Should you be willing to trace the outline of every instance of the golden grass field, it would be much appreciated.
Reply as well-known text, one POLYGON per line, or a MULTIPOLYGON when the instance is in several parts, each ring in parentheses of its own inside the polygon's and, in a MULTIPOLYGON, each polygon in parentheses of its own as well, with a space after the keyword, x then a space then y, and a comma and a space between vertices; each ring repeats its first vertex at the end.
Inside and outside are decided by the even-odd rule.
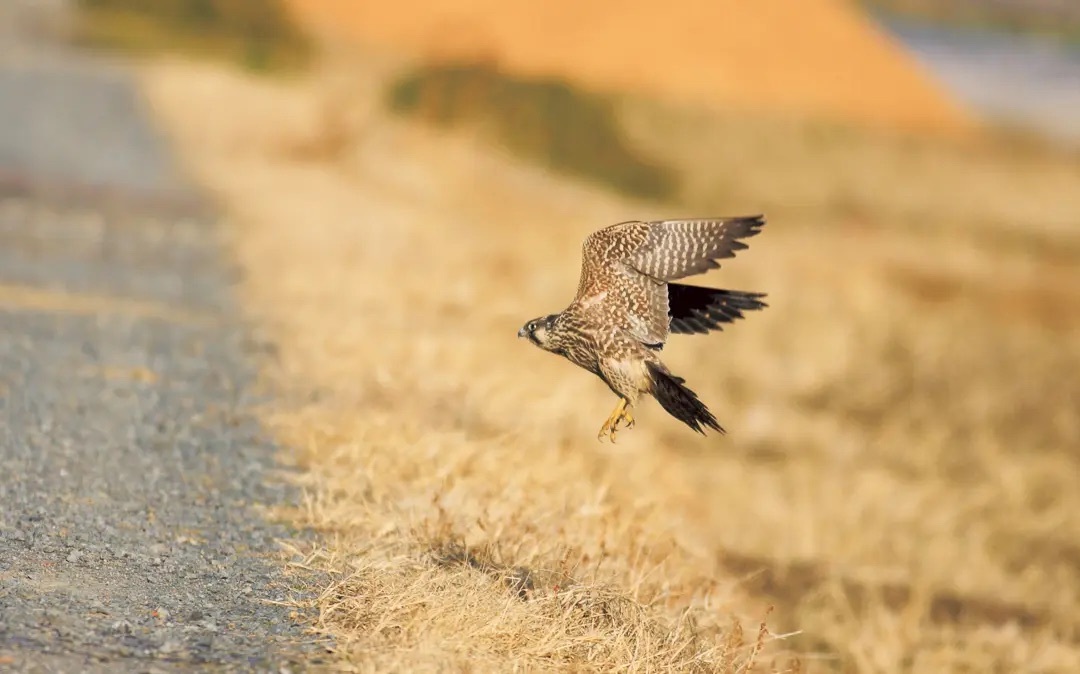
POLYGON ((350 671, 742 671, 999 673, 1080 671, 1080 160, 1021 142, 979 139, 947 144, 785 120, 726 118, 638 103, 625 111, 634 139, 695 169, 679 204, 636 203, 532 169, 466 133, 438 132, 386 115, 379 98, 392 64, 366 58, 331 62, 303 81, 268 81, 213 67, 161 61, 144 69, 145 92, 197 178, 219 197, 232 223, 222 235, 243 272, 239 288, 249 320, 277 344, 278 356, 262 364, 275 398, 264 419, 286 449, 283 460, 303 467, 304 503, 280 515, 321 534, 294 572, 330 572, 308 611, 315 631, 334 638, 337 666, 350 671), (515 338, 521 323, 564 306, 576 290, 581 240, 593 229, 624 219, 762 211, 771 219, 747 251, 697 283, 768 292, 770 307, 713 336, 673 337, 663 355, 730 430, 727 436, 698 437, 649 400, 616 445, 597 443, 596 431, 616 401, 600 380, 515 338))

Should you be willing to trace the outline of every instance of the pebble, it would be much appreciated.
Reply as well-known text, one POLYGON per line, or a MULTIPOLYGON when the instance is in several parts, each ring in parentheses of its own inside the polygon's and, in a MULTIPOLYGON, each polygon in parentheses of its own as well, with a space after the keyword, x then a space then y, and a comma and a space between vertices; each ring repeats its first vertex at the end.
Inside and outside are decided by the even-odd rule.
POLYGON ((179 642, 175 640, 168 639, 161 644, 158 649, 161 654, 168 654, 175 653, 183 649, 183 645, 179 642))
POLYGON ((119 620, 112 623, 109 628, 113 633, 120 634, 130 634, 132 631, 132 625, 126 620, 119 620))

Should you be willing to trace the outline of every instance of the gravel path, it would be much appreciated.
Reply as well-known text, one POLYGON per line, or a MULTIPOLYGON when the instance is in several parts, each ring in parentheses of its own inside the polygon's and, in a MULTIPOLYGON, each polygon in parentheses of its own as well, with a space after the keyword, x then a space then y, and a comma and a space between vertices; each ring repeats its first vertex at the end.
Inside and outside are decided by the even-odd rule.
MULTIPOLYGON (((290 594, 275 543, 290 533, 262 518, 261 507, 295 500, 273 465, 274 450, 251 415, 251 362, 262 349, 238 321, 230 293, 230 272, 218 248, 215 217, 180 176, 142 109, 131 78, 119 67, 15 32, 0 31, 0 671, 119 671, 292 670, 309 649, 288 609, 272 603, 290 594)), ((11 25, 20 0, 0 7, 0 25, 11 25)))

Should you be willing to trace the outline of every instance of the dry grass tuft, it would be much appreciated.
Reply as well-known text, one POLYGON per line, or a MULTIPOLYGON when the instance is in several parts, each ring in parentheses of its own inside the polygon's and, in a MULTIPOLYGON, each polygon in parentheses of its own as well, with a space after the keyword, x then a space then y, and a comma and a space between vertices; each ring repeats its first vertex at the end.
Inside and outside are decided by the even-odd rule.
MULTIPOLYGON (((1080 584, 1075 541, 1080 539, 1080 415, 1080 340, 1072 316, 1080 312, 1076 238, 1080 170, 1073 159, 994 146, 940 147, 909 140, 834 133, 786 122, 723 120, 685 154, 704 174, 678 210, 740 211, 775 205, 766 232, 708 283, 768 292, 770 307, 715 337, 674 339, 664 353, 732 432, 724 438, 698 438, 649 405, 617 446, 597 445, 593 434, 613 402, 601 382, 513 338, 523 321, 563 305, 574 292, 582 236, 600 225, 627 218, 672 215, 673 207, 634 203, 530 169, 466 136, 447 135, 384 116, 377 103, 385 73, 368 60, 304 85, 261 82, 216 70, 164 64, 147 72, 147 91, 198 175, 229 207, 234 222, 225 234, 245 274, 241 287, 249 315, 273 336, 280 357, 265 370, 278 401, 266 421, 302 468, 307 499, 293 518, 322 534, 303 566, 331 577, 311 607, 343 660, 363 671, 654 670, 795 671, 788 654, 798 652, 802 671, 915 672, 1080 672, 1080 584), (329 155, 294 153, 321 138, 322 102, 348 89, 350 130, 329 155), (737 625, 757 625, 772 605, 768 629, 747 637, 737 625)), ((664 132, 657 118, 635 117, 640 136, 664 132)), ((675 128, 665 148, 689 148, 675 128)))
POLYGON ((510 663, 531 669, 571 668, 598 671, 621 669, 745 672, 762 658, 772 637, 762 621, 754 642, 747 642, 737 621, 723 629, 701 627, 691 610, 684 610, 671 621, 658 616, 655 608, 633 598, 625 589, 602 584, 582 556, 523 556, 537 564, 547 560, 552 567, 514 565, 515 554, 491 539, 472 547, 448 524, 452 517, 436 509, 437 519, 425 523, 404 539, 387 537, 364 546, 363 553, 352 547, 349 561, 335 555, 345 548, 334 545, 313 555, 300 566, 330 571, 334 580, 304 608, 318 612, 317 631, 335 639, 339 652, 370 670, 424 668, 450 662, 462 667, 500 670, 510 663))

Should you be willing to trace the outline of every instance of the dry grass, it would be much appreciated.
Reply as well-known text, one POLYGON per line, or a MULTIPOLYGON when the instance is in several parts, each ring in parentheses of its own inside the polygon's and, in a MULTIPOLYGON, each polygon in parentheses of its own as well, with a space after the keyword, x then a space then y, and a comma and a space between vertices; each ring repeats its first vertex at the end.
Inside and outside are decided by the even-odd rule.
MULTIPOLYGON (((778 122, 726 120, 692 145, 670 131, 668 144, 691 162, 712 156, 685 197, 713 211, 769 209, 772 220, 748 251, 706 282, 769 292, 771 307, 718 336, 674 338, 664 356, 714 410, 731 435, 700 439, 651 404, 616 446, 596 444, 595 431, 614 402, 602 382, 514 338, 524 320, 564 305, 575 289, 580 241, 592 228, 621 219, 675 214, 673 208, 625 201, 523 166, 474 142, 390 119, 379 109, 383 71, 369 62, 302 85, 261 82, 216 70, 161 64, 146 73, 147 92, 201 180, 217 192, 234 217, 229 243, 245 273, 241 288, 250 315, 280 347, 265 372, 279 399, 266 421, 305 469, 306 500, 291 516, 323 534, 304 564, 332 575, 316 602, 315 630, 334 637, 343 662, 361 671, 663 670, 742 671, 789 667, 788 654, 798 652, 804 671, 913 672, 1080 672, 1080 416, 1080 281, 1077 277, 1080 169, 1074 160, 989 145, 942 148, 903 140, 829 132, 778 122), (768 633, 756 631, 772 604, 768 633)), ((632 120, 642 140, 661 131, 660 118, 641 113, 632 120)))

